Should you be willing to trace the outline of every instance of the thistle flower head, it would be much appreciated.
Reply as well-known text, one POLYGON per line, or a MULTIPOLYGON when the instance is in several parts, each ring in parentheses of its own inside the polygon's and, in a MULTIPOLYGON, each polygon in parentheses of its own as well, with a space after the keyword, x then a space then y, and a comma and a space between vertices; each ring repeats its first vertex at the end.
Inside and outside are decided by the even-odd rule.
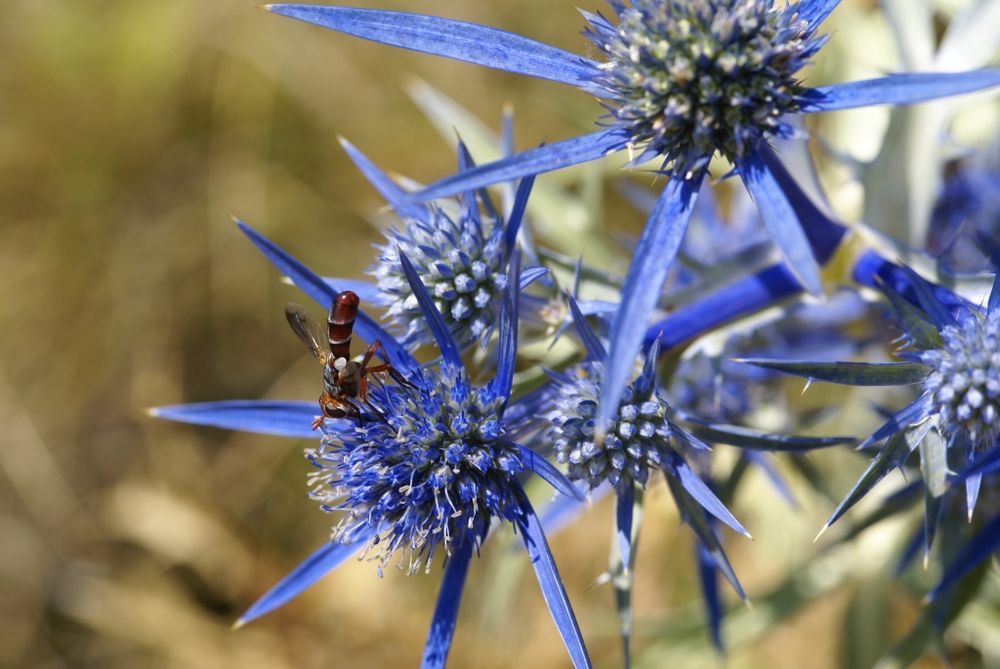
POLYGON ((503 441, 502 407, 505 400, 486 387, 471 387, 464 371, 443 364, 440 375, 416 372, 409 378, 414 387, 388 386, 371 389, 368 405, 362 408, 364 419, 348 431, 330 431, 307 456, 318 470, 311 475, 312 497, 321 503, 323 510, 345 512, 334 531, 334 540, 350 543, 373 531, 368 551, 376 551, 381 569, 398 550, 409 574, 429 565, 438 546, 449 552, 453 544, 467 537, 479 545, 493 519, 516 520, 524 515, 523 497, 516 478, 525 468, 516 447, 503 441))
POLYGON ((601 17, 592 17, 587 36, 607 57, 600 83, 608 90, 608 106, 615 124, 627 130, 634 145, 645 147, 646 156, 663 155, 674 174, 685 175, 705 165, 717 151, 732 161, 769 136, 790 136, 793 131, 781 118, 799 109, 800 98, 806 90, 795 75, 824 44, 825 38, 813 35, 809 23, 801 19, 796 5, 779 5, 769 0, 611 0, 619 22, 615 27, 601 17))
POLYGON ((452 215, 436 205, 429 205, 425 219, 405 218, 402 227, 388 229, 388 243, 377 247, 381 253, 368 272, 374 276, 387 308, 386 314, 400 341, 410 348, 433 341, 414 294, 402 270, 399 258, 400 250, 410 259, 434 300, 446 323, 460 345, 468 344, 482 336, 494 321, 505 285, 509 250, 504 238, 505 226, 501 218, 489 212, 480 213, 475 198, 465 199, 457 214, 452 215))
POLYGON ((941 348, 924 351, 919 358, 933 370, 924 382, 925 391, 931 399, 934 412, 938 413, 941 432, 952 437, 961 434, 967 436, 974 447, 981 449, 993 446, 1000 435, 1000 310, 987 314, 969 309, 958 317, 956 324, 945 327, 941 333, 943 341, 941 348))
POLYGON ((585 362, 571 368, 559 386, 547 417, 551 423, 549 438, 554 446, 557 460, 567 465, 569 479, 585 481, 592 488, 606 481, 623 491, 631 488, 634 484, 644 488, 651 470, 662 469, 670 460, 671 441, 675 431, 668 417, 669 405, 656 393, 652 354, 643 373, 628 386, 613 421, 600 442, 595 441, 595 415, 598 406, 603 363, 595 361, 585 362))

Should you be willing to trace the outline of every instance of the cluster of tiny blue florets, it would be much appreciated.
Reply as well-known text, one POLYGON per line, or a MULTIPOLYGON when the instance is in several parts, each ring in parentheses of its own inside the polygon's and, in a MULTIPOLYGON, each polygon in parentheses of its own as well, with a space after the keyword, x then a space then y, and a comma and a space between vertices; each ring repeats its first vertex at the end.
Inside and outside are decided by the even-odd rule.
POLYGON ((523 516, 524 504, 516 478, 525 468, 517 449, 503 440, 504 427, 500 416, 504 402, 487 388, 476 388, 469 385, 464 371, 445 366, 432 379, 418 371, 409 378, 414 387, 389 386, 371 389, 362 419, 349 432, 329 432, 318 447, 307 454, 318 470, 311 476, 312 497, 320 502, 324 510, 345 512, 334 530, 334 539, 345 543, 370 537, 369 552, 376 550, 381 569, 397 551, 401 552, 399 567, 411 573, 429 565, 438 546, 442 545, 447 553, 459 541, 481 542, 493 518, 514 521, 523 516))
POLYGON ((482 213, 475 208, 464 206, 453 216, 433 204, 427 208, 427 218, 423 220, 408 219, 401 229, 392 228, 387 232, 388 243, 379 247, 379 256, 369 271, 376 279, 379 290, 387 306, 386 315, 399 334, 398 340, 411 348, 433 340, 413 292, 403 273, 398 252, 404 252, 413 264, 454 336, 461 346, 481 337, 493 323, 506 282, 506 269, 509 253, 504 238, 504 220, 491 213, 482 213))
POLYGON ((558 388, 547 416, 550 422, 548 437, 554 447, 557 460, 567 466, 568 477, 572 480, 585 481, 592 489, 606 481, 623 491, 634 485, 644 487, 652 470, 663 469, 671 460, 671 443, 675 430, 668 417, 669 405, 655 393, 655 375, 645 373, 627 387, 615 417, 600 441, 595 439, 595 417, 599 401, 603 365, 599 362, 585 362, 567 370, 565 379, 558 388))
POLYGON ((943 433, 952 438, 957 435, 966 435, 974 448, 983 449, 993 446, 1000 435, 1000 311, 985 315, 971 310, 959 317, 957 324, 945 327, 942 331, 943 344, 941 348, 926 351, 921 354, 921 361, 933 370, 924 382, 925 390, 932 400, 943 433))
POLYGON ((796 5, 779 4, 770 0, 630 0, 611 0, 619 21, 616 27, 599 16, 591 16, 587 36, 607 57, 600 80, 615 124, 627 130, 632 144, 643 148, 646 157, 663 156, 675 175, 687 175, 706 165, 716 151, 732 160, 770 136, 791 136, 794 132, 781 117, 797 111, 805 90, 795 75, 824 44, 826 38, 813 35, 808 23, 800 18, 796 5))

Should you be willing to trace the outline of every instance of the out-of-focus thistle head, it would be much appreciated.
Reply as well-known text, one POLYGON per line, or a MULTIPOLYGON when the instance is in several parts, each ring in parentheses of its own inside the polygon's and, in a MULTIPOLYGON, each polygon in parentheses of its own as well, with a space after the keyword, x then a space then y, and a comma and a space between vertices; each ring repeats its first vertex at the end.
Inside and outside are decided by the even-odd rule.
POLYGON ((738 364, 730 362, 728 358, 736 357, 747 348, 744 337, 735 336, 727 340, 719 355, 714 356, 705 351, 700 350, 680 362, 671 379, 670 396, 679 408, 713 421, 737 425, 744 423, 756 404, 755 399, 765 391, 766 375, 744 375, 738 364))
POLYGON ((796 74, 824 44, 826 37, 814 35, 814 27, 800 17, 797 5, 759 0, 611 0, 618 22, 613 25, 600 16, 591 15, 587 36, 609 59, 601 65, 603 75, 599 80, 608 91, 607 104, 614 123, 627 131, 631 143, 641 149, 646 157, 663 156, 675 175, 691 174, 705 165, 716 152, 734 162, 769 136, 790 137, 795 130, 781 117, 798 111, 801 96, 806 92, 796 74))
POLYGON ((1000 141, 992 146, 960 162, 945 178, 942 190, 934 206, 928 236, 928 247, 931 252, 941 257, 949 268, 955 271, 966 272, 989 269, 989 261, 984 258, 969 233, 979 232, 994 237, 1000 236, 1000 141))
POLYGON ((369 270, 387 307, 386 315, 404 345, 415 346, 432 340, 416 299, 401 269, 399 258, 400 250, 408 256, 433 297, 436 305, 461 345, 479 339, 494 323, 501 295, 506 285, 506 269, 510 251, 505 241, 505 222, 494 212, 480 212, 477 196, 464 201, 453 215, 436 205, 428 205, 425 218, 403 218, 401 226, 386 231, 387 243, 378 247, 379 255, 369 270))

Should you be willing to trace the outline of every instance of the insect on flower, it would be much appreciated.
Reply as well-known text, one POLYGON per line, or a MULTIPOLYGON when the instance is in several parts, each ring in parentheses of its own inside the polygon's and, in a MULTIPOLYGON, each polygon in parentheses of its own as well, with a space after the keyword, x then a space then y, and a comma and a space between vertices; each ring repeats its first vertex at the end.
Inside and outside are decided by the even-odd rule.
POLYGON ((353 291, 341 291, 334 300, 329 313, 327 333, 311 318, 302 306, 290 302, 285 309, 286 317, 292 329, 305 344, 311 353, 324 366, 324 391, 318 400, 322 414, 313 421, 312 428, 317 430, 326 418, 347 418, 361 420, 361 414, 352 400, 357 399, 367 403, 367 376, 386 372, 397 382, 403 385, 409 384, 401 373, 392 367, 384 347, 378 339, 372 342, 360 360, 350 359, 350 351, 353 329, 360 301, 353 291), (368 367, 377 352, 384 363, 368 367))

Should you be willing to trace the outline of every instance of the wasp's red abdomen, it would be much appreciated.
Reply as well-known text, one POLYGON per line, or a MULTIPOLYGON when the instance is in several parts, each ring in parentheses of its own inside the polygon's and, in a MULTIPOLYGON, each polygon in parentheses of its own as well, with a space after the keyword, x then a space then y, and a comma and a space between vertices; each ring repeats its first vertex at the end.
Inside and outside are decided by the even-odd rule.
POLYGON ((350 348, 353 327, 356 317, 360 301, 357 295, 351 291, 342 291, 335 297, 328 319, 329 342, 334 361, 338 358, 350 358, 350 348))

